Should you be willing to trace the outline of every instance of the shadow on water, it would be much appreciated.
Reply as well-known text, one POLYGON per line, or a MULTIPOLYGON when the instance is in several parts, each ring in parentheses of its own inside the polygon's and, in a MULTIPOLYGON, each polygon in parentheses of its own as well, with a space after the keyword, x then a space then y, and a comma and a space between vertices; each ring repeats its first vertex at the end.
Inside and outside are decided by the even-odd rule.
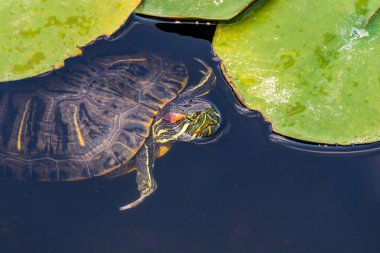
MULTIPOLYGON (((323 148, 316 152, 273 138, 269 126, 258 113, 244 111, 237 103, 234 96, 221 75, 209 41, 215 28, 212 24, 195 26, 174 24, 134 17, 118 34, 117 38, 99 41, 87 47, 83 56, 88 58, 111 53, 121 53, 133 47, 144 48, 174 56, 184 61, 189 68, 192 84, 200 77, 193 57, 202 59, 213 66, 218 76, 218 83, 207 98, 219 107, 223 116, 223 134, 218 140, 207 145, 176 143, 169 153, 156 161, 154 173, 159 186, 157 192, 137 208, 124 212, 118 211, 118 207, 136 198, 137 194, 134 175, 128 175, 113 180, 98 178, 78 182, 42 183, 0 181, 0 252, 30 253, 123 252, 155 252, 242 253, 246 252, 275 253, 313 252, 318 253, 370 253, 380 252, 378 236, 380 205, 380 154, 376 152, 323 152, 323 148)), ((72 58, 67 65, 77 60, 72 58)))

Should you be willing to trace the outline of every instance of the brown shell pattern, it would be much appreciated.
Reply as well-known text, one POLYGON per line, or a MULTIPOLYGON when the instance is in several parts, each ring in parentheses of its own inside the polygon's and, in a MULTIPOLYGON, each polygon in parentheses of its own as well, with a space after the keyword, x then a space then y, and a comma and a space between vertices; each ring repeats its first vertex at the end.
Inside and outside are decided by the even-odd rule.
POLYGON ((187 83, 188 75, 186 68, 181 62, 147 53, 140 54, 109 56, 89 62, 75 62, 45 77, 37 78, 26 84, 13 84, 0 86, 0 174, 16 178, 39 180, 76 180, 105 174, 127 163, 141 147, 149 134, 153 119, 163 107, 177 97, 187 83))

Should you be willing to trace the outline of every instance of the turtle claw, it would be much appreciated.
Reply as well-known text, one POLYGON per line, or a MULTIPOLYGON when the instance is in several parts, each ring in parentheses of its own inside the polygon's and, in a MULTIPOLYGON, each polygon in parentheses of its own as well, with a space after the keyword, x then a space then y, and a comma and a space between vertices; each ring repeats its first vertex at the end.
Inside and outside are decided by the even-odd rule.
POLYGON ((151 188, 145 189, 145 191, 140 192, 140 197, 136 200, 131 203, 121 207, 118 209, 121 211, 127 210, 135 207, 142 203, 145 199, 146 198, 152 194, 155 191, 156 187, 151 188))
POLYGON ((119 210, 122 211, 136 207, 138 205, 143 202, 143 200, 149 195, 142 195, 142 196, 133 202, 124 206, 120 207, 119 210))

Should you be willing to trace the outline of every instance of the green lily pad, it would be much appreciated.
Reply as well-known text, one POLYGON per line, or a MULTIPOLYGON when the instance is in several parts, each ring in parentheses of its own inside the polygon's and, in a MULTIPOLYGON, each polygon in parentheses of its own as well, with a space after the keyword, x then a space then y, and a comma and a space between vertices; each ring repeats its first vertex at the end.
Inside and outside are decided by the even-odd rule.
POLYGON ((310 142, 344 145, 375 142, 380 140, 380 31, 379 0, 332 1, 328 0, 311 1, 299 0, 269 0, 259 8, 253 9, 234 24, 219 24, 213 42, 216 53, 223 61, 224 73, 240 99, 248 108, 260 111, 268 121, 272 123, 273 131, 282 135, 310 142))
POLYGON ((0 6, 0 54, 0 81, 6 81, 24 78, 41 74, 61 66, 66 58, 77 55, 81 53, 80 47, 84 46, 102 35, 110 35, 122 25, 141 0, 112 0, 108 1, 96 0, 67 0, 63 1, 51 0, 31 0, 29 1, 1 1, 0 6))
POLYGON ((258 0, 185 0, 144 0, 136 10, 137 13, 157 17, 179 19, 190 19, 213 20, 228 20, 234 17, 258 0))

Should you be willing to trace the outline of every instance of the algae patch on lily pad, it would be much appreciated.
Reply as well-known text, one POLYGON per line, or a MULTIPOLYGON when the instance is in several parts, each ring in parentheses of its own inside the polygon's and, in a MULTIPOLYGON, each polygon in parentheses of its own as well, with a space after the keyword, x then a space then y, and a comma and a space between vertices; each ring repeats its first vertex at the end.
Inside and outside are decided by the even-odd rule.
POLYGON ((225 75, 239 98, 248 108, 260 111, 268 121, 272 123, 273 131, 282 135, 310 142, 345 145, 376 142, 380 140, 380 0, 333 1, 325 0, 314 1, 294 0, 268 0, 263 5, 248 12, 241 19, 234 23, 218 25, 213 44, 216 54, 221 58, 225 75))
POLYGON ((66 58, 77 55, 81 53, 80 47, 84 46, 102 35, 110 35, 120 27, 139 3, 141 0, 111 0, 107 1, 95 0, 67 0, 63 1, 51 0, 23 0, 19 1, 1 1, 0 6, 0 54, 0 81, 16 80, 41 74, 61 66, 66 58))
POLYGON ((228 20, 234 17, 258 0, 144 0, 136 10, 137 13, 157 17, 167 18, 186 19, 217 20, 228 20))

